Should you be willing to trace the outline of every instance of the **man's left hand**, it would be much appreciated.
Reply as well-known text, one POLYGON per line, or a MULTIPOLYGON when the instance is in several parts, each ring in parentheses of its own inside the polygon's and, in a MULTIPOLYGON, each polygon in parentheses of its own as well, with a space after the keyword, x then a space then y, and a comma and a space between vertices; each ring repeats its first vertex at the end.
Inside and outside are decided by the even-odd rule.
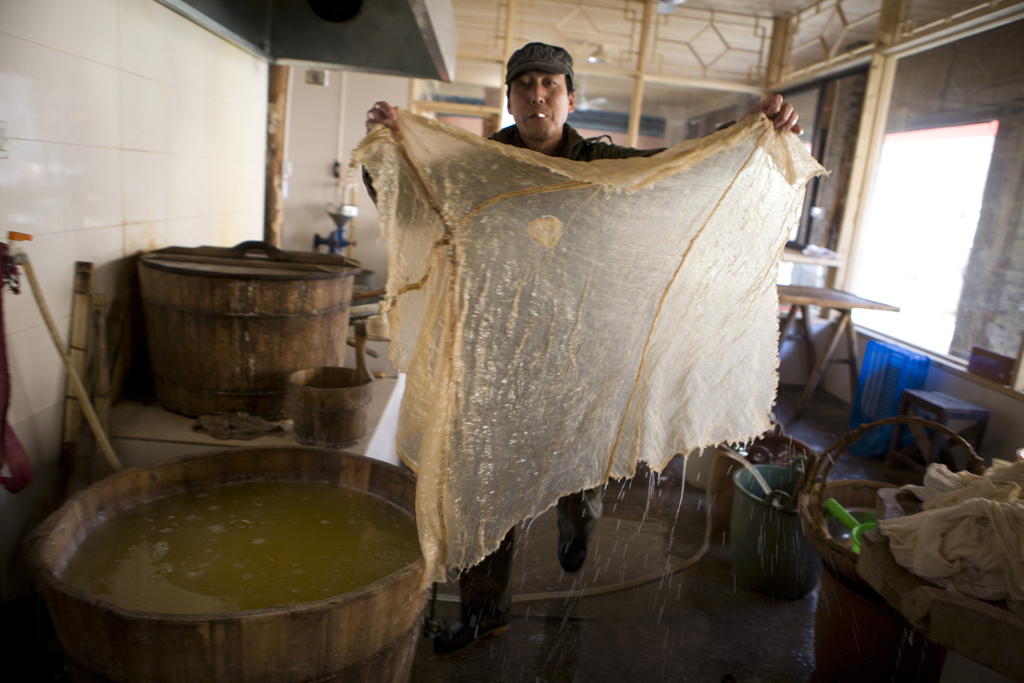
POLYGON ((782 94, 776 94, 756 105, 747 112, 746 116, 756 115, 762 112, 772 121, 776 130, 783 131, 791 131, 797 135, 801 135, 805 130, 797 123, 799 116, 791 104, 784 101, 782 94))

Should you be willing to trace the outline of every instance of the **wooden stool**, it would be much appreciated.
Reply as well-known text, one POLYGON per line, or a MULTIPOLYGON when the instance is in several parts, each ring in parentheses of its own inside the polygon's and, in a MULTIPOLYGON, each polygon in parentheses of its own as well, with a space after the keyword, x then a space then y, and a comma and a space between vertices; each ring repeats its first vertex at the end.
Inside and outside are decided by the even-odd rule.
MULTIPOLYGON (((903 391, 897 415, 916 415, 927 418, 946 426, 953 420, 967 420, 975 423, 958 433, 979 452, 990 411, 940 392, 908 389, 903 391)), ((926 465, 941 460, 954 472, 958 469, 948 446, 948 437, 937 433, 930 438, 924 428, 918 425, 896 424, 894 428, 887 455, 887 464, 892 466, 902 462, 918 470, 924 470, 923 466, 911 457, 912 445, 904 450, 899 449, 900 432, 904 426, 909 428, 926 465)))

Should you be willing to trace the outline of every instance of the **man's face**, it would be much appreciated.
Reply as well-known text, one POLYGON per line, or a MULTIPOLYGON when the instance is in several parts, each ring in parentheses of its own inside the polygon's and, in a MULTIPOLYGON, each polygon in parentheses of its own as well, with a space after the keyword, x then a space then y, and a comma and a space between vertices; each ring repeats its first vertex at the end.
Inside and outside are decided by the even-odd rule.
POLYGON ((575 107, 574 93, 568 93, 565 74, 553 74, 537 70, 532 70, 519 75, 509 84, 508 112, 514 117, 520 135, 523 139, 541 143, 556 137, 561 138, 563 126, 569 113, 573 112, 575 107))

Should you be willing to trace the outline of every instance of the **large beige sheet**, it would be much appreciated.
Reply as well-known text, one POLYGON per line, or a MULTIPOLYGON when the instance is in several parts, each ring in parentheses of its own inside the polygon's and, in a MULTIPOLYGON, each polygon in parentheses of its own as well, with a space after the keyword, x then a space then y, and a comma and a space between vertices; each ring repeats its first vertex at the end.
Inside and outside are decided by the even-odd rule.
POLYGON ((562 495, 633 474, 639 459, 660 471, 674 454, 723 441, 743 441, 767 430, 777 382, 777 268, 788 233, 799 215, 806 180, 823 171, 793 134, 775 132, 766 117, 751 117, 701 140, 684 143, 651 158, 574 162, 496 143, 402 111, 399 137, 379 126, 355 153, 374 178, 382 230, 389 252, 388 299, 391 304, 392 363, 408 375, 396 446, 402 459, 418 472, 417 522, 429 580, 443 580, 445 567, 471 567, 494 549, 511 526, 545 511, 562 495))

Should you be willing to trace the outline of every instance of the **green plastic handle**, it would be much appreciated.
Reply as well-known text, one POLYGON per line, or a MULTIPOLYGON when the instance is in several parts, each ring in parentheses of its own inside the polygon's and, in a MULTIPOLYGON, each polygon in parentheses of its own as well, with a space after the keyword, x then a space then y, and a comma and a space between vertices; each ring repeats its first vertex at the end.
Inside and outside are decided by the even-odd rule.
POLYGON ((860 524, 840 503, 834 498, 828 498, 825 503, 825 507, 839 520, 852 530, 860 524))
POLYGON ((864 532, 871 530, 877 527, 875 522, 867 522, 858 525, 853 531, 851 535, 851 548, 855 554, 860 554, 861 546, 861 538, 864 532))

